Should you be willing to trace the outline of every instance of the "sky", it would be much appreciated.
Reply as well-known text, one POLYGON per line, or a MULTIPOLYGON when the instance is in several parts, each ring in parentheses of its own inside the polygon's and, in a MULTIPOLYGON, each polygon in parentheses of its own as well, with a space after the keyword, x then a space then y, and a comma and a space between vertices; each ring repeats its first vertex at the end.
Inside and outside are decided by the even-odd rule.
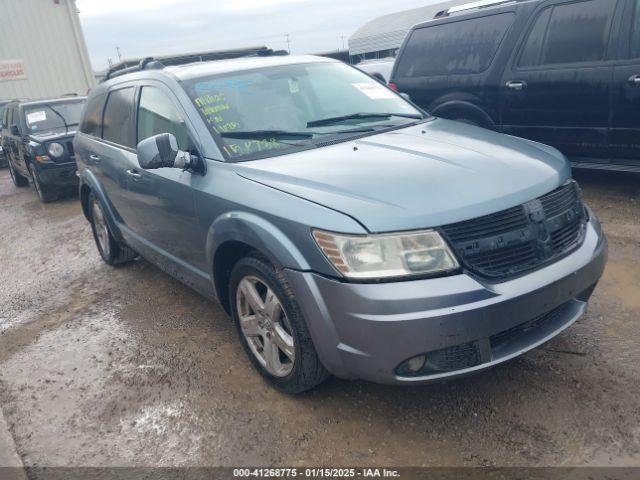
POLYGON ((264 45, 274 49, 287 49, 286 34, 290 35, 291 54, 328 52, 340 49, 348 44, 348 37, 369 20, 385 14, 436 3, 442 0, 202 0, 76 0, 85 37, 94 70, 107 69, 109 59, 118 62, 117 46, 123 59, 127 58, 264 45))

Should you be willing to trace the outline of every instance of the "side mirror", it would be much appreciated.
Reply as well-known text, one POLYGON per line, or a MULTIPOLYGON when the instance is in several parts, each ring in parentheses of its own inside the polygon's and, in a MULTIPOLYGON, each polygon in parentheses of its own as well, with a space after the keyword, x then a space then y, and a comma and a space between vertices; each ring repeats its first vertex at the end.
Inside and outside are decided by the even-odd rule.
POLYGON ((137 146, 137 150, 138 162, 143 169, 175 168, 190 169, 195 161, 189 153, 178 149, 177 140, 173 134, 167 133, 163 133, 146 139, 140 142, 137 146))
POLYGON ((13 136, 19 136, 20 134, 18 127, 16 124, 12 124, 10 128, 10 131, 13 136))
POLYGON ((399 93, 400 96, 404 99, 410 102, 411 102, 411 99, 409 94, 405 93, 399 93))
POLYGON ((387 85, 387 81, 386 80, 382 74, 378 72, 375 72, 370 74, 371 76, 372 77, 382 84, 385 85, 387 85))

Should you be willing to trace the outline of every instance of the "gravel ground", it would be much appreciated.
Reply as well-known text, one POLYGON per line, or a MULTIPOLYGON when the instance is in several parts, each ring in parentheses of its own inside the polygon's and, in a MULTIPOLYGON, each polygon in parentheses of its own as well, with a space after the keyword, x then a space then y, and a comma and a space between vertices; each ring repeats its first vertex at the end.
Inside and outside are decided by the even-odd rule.
POLYGON ((587 199, 602 220, 610 242, 610 262, 586 316, 547 345, 499 367, 471 378, 425 387, 401 388, 331 379, 319 389, 297 397, 284 396, 269 388, 251 368, 224 311, 142 260, 122 268, 113 269, 101 263, 76 198, 45 205, 39 203, 32 189, 14 189, 6 169, 0 172, 0 248, 3 286, 0 292, 0 403, 19 455, 27 466, 341 465, 433 466, 640 465, 640 177, 600 174, 577 174, 587 199))

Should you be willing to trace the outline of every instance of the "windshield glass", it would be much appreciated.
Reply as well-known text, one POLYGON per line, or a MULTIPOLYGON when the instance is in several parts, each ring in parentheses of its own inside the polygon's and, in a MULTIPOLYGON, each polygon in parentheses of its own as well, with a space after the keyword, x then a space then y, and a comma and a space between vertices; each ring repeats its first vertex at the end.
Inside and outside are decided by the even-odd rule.
POLYGON ((24 108, 25 118, 28 132, 32 134, 53 133, 64 133, 68 131, 76 131, 84 103, 83 101, 72 101, 74 102, 50 103, 45 103, 37 105, 30 105, 24 108))
POLYGON ((397 94, 362 72, 342 63, 308 63, 257 69, 189 80, 184 83, 185 89, 228 159, 238 161, 277 155, 311 147, 317 142, 351 137, 392 127, 403 126, 422 120, 423 114, 397 94))

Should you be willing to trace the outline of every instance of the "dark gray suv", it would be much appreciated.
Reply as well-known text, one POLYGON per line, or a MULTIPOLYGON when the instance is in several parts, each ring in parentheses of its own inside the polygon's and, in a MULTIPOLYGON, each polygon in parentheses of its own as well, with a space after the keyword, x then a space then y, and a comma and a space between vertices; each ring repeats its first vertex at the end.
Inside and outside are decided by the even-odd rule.
POLYGON ((475 372, 522 354, 557 335, 581 316, 605 266, 607 243, 596 217, 582 202, 565 157, 553 148, 460 123, 433 118, 369 76, 340 62, 316 57, 245 58, 168 67, 150 60, 101 84, 90 95, 75 142, 83 211, 92 225, 99 253, 106 262, 116 266, 140 255, 208 297, 217 299, 233 318, 248 356, 260 373, 284 392, 300 392, 319 384, 328 374, 394 384, 417 384, 475 372))

